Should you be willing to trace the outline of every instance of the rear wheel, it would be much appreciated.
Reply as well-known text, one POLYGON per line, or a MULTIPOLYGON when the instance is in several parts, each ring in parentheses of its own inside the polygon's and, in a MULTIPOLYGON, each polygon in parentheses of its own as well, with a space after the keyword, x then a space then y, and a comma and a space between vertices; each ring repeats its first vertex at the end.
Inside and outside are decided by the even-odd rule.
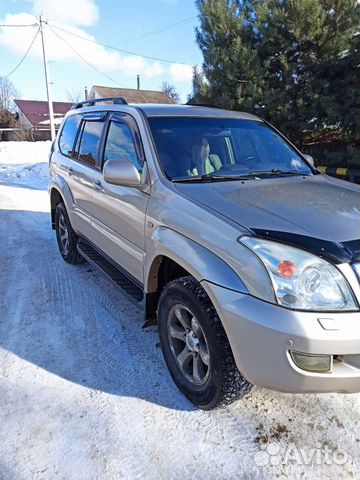
POLYGON ((159 300, 158 315, 158 321, 160 340, 164 357, 175 384, 192 403, 205 410, 209 410, 218 406, 227 404, 243 396, 250 391, 251 386, 241 375, 236 366, 228 340, 220 320, 210 300, 203 289, 197 281, 191 277, 183 277, 170 282, 164 289, 159 300))
POLYGON ((55 215, 55 227, 58 246, 61 254, 63 258, 67 263, 74 264, 78 264, 83 262, 84 258, 80 254, 77 249, 77 245, 79 239, 72 228, 66 209, 63 203, 59 203, 56 208, 55 215))

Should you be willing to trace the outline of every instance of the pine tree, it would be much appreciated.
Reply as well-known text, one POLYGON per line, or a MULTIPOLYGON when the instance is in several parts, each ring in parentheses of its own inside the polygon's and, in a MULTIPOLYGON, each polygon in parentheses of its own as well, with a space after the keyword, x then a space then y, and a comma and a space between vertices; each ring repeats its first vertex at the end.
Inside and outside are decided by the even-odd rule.
POLYGON ((203 71, 209 85, 207 95, 215 103, 224 107, 236 109, 240 106, 252 110, 260 91, 260 74, 258 78, 254 76, 256 72, 261 73, 261 67, 255 48, 256 36, 249 21, 252 9, 249 1, 241 4, 236 0, 209 0, 205 1, 197 1, 200 12, 201 27, 197 30, 197 41, 204 56, 203 71))
POLYGON ((200 14, 200 26, 197 32, 197 40, 204 57, 203 70, 208 83, 207 94, 209 100, 229 108, 251 111, 267 119, 283 131, 302 148, 309 140, 334 131, 343 138, 356 143, 359 138, 359 108, 360 90, 356 84, 359 80, 359 36, 360 4, 355 0, 285 0, 277 2, 270 0, 198 0, 197 4, 200 14))

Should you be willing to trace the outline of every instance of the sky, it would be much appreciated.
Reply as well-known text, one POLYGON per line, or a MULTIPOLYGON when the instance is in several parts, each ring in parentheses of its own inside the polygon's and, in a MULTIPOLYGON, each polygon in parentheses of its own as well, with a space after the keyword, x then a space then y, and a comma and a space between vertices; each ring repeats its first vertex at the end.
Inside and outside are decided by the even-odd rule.
MULTIPOLYGON (((53 101, 68 101, 68 94, 75 96, 93 85, 116 86, 136 89, 136 75, 140 74, 141 89, 159 90, 163 81, 167 81, 175 86, 184 103, 191 91, 192 65, 201 65, 202 57, 195 40, 195 28, 198 24, 197 13, 194 0, 0 0, 0 25, 7 24, 31 25, 37 22, 36 18, 41 12, 47 21, 44 27, 44 36, 49 64, 49 72, 52 85, 53 101), (97 45, 95 41, 137 54, 138 56, 97 45)), ((46 91, 40 34, 38 34, 29 53, 21 65, 9 78, 24 99, 46 100, 46 91)), ((30 46, 38 27, 0 27, 0 77, 5 76, 14 69, 30 46)))

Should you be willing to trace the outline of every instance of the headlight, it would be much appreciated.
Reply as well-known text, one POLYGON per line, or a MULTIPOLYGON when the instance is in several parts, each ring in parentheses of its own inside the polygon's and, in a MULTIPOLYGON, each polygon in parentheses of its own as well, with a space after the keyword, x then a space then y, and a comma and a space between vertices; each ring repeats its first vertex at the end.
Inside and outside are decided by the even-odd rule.
POLYGON ((238 239, 257 255, 263 263, 270 277, 275 293, 278 304, 291 309, 328 311, 339 310, 353 310, 358 308, 352 293, 343 275, 336 267, 319 257, 301 249, 270 241, 257 238, 244 236, 238 239))

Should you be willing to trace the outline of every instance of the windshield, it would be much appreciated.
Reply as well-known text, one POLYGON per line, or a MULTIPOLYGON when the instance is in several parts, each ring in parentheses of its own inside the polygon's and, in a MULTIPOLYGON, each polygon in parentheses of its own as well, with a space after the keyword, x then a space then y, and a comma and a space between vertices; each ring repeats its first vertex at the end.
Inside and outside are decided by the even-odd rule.
POLYGON ((254 121, 235 119, 180 117, 155 117, 148 120, 154 138, 160 161, 167 176, 172 180, 203 180, 211 178, 226 180, 232 178, 260 177, 270 175, 291 175, 295 174, 308 175, 312 174, 312 170, 288 143, 266 124, 260 121, 254 121))

